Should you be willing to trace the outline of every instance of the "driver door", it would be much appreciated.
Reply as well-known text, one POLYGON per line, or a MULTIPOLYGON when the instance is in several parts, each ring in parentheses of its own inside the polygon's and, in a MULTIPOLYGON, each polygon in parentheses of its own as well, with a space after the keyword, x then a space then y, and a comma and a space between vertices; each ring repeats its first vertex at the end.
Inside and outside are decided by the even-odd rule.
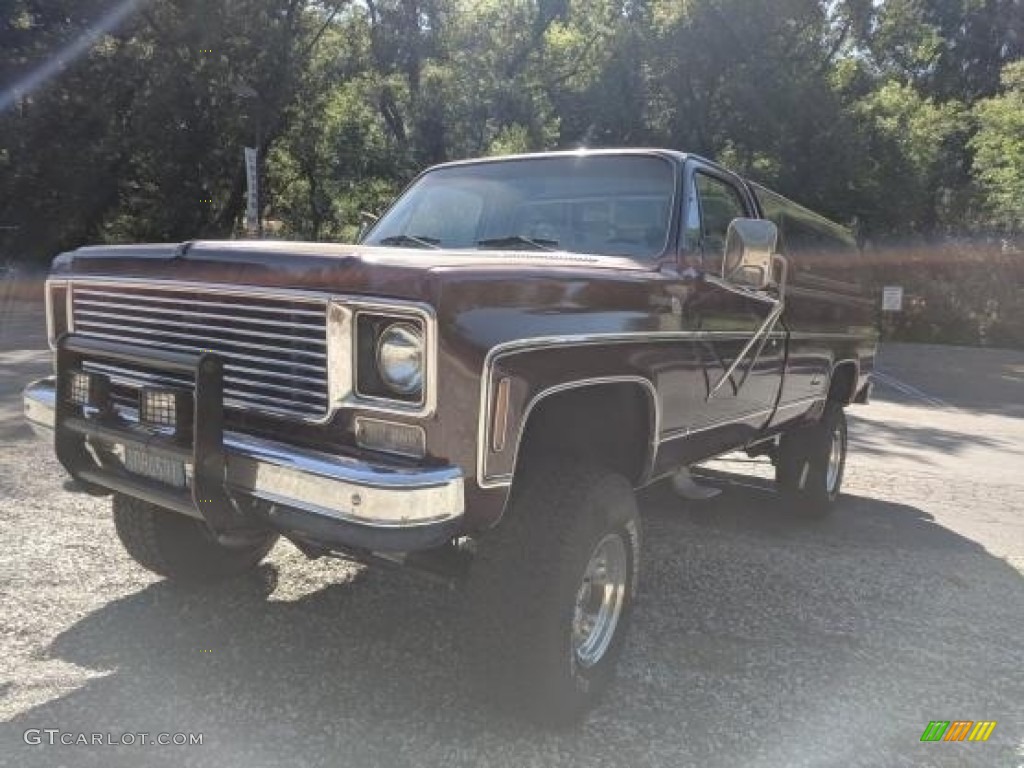
POLYGON ((780 392, 785 362, 785 334, 780 322, 748 350, 748 344, 762 328, 777 304, 768 297, 759 296, 722 278, 728 227, 734 219, 757 217, 746 189, 735 177, 713 166, 693 162, 686 174, 686 209, 684 213, 683 256, 689 268, 698 274, 693 292, 685 308, 686 327, 695 332, 694 348, 701 375, 698 379, 703 406, 690 426, 693 432, 720 433, 721 450, 746 442, 768 423, 780 392))

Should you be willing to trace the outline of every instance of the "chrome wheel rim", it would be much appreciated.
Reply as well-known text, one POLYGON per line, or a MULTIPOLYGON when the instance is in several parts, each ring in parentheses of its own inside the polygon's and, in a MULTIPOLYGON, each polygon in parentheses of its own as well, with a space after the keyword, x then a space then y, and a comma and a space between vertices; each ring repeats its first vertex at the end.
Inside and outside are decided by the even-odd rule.
POLYGON ((838 486, 843 456, 843 445, 842 432, 837 426, 833 431, 831 441, 826 478, 826 485, 828 493, 831 494, 835 492, 838 486))
POLYGON ((576 599, 572 630, 573 649, 577 662, 584 667, 591 667, 601 660, 612 643, 625 602, 628 561, 626 545, 622 537, 616 534, 609 534, 604 537, 595 548, 587 565, 576 599))

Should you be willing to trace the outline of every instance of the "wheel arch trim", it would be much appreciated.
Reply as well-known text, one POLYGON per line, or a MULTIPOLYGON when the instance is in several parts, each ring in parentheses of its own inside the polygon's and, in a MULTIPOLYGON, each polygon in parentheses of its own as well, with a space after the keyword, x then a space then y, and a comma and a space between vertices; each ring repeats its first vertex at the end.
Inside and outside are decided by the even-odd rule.
POLYGON ((836 376, 846 369, 852 369, 853 373, 853 379, 851 385, 851 389, 848 397, 842 399, 842 404, 847 405, 851 403, 856 396, 859 389, 860 373, 860 360, 855 358, 843 358, 833 362, 829 372, 828 385, 826 391, 826 400, 832 399, 833 386, 836 380, 836 376))
POLYGON ((546 399, 552 396, 577 389, 622 384, 638 387, 645 393, 648 403, 647 452, 637 484, 642 486, 654 468, 659 442, 661 419, 661 410, 656 388, 650 380, 642 376, 631 374, 624 374, 585 378, 567 381, 544 388, 533 395, 524 407, 515 432, 515 439, 506 445, 506 449, 511 447, 513 454, 512 473, 489 477, 485 476, 487 425, 491 409, 491 402, 486 403, 486 417, 481 419, 481 438, 485 441, 480 443, 478 453, 477 481, 481 488, 507 487, 511 484, 530 418, 535 408, 546 399))

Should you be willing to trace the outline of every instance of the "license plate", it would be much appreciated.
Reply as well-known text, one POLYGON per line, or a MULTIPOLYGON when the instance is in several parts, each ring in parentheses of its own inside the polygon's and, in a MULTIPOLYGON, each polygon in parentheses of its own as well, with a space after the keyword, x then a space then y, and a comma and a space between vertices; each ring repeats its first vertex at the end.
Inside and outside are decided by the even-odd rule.
POLYGON ((135 449, 126 448, 124 461, 125 467, 129 472, 179 488, 184 488, 186 484, 185 475, 185 467, 183 462, 159 456, 155 456, 135 449))

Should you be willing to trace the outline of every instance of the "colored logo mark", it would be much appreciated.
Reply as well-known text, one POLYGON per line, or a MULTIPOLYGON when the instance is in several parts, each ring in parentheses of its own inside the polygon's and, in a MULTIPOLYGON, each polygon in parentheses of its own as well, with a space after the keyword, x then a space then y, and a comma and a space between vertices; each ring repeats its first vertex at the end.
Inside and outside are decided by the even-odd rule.
POLYGON ((987 741, 997 725, 997 721, 930 721, 921 736, 920 741, 987 741))

